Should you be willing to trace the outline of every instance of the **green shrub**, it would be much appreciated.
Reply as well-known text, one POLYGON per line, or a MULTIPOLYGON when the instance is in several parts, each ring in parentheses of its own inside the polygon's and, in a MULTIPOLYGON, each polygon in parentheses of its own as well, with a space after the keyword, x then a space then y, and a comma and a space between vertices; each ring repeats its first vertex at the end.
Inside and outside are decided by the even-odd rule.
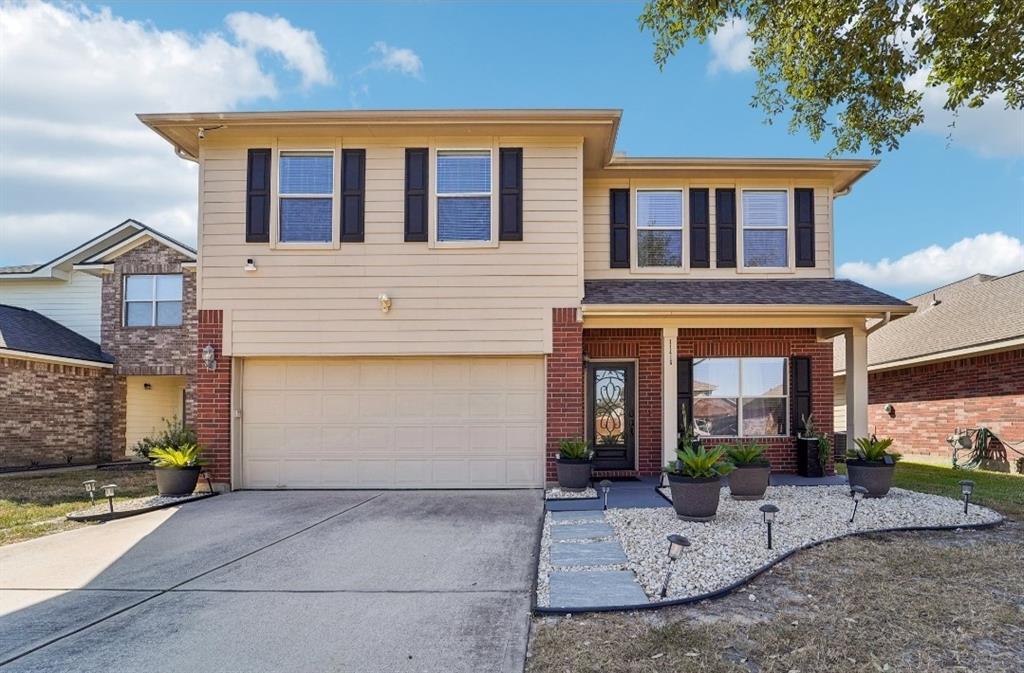
POLYGON ((818 460, 821 467, 825 468, 831 449, 831 439, 828 433, 822 432, 817 434, 818 442, 818 460))
POLYGON ((580 438, 564 438, 559 441, 559 456, 564 459, 571 460, 589 460, 592 456, 592 452, 587 442, 580 438))
POLYGON ((157 447, 172 448, 177 448, 198 443, 195 430, 186 424, 175 415, 168 419, 163 419, 165 424, 164 430, 140 440, 133 448, 133 452, 137 455, 148 460, 151 456, 152 449, 157 447))
POLYGON ((150 449, 150 455, 152 462, 155 467, 178 469, 199 466, 205 463, 200 456, 201 448, 195 443, 172 447, 154 447, 150 449))
POLYGON ((729 460, 734 466, 745 465, 765 465, 769 463, 764 457, 764 452, 765 448, 755 442, 747 443, 740 442, 732 446, 720 445, 718 448, 724 449, 729 460))
POLYGON ((666 467, 664 471, 692 478, 709 478, 723 476, 734 470, 734 466, 726 460, 726 452, 725 447, 721 446, 709 449, 702 446, 695 450, 691 448, 682 448, 677 451, 678 464, 666 467))
POLYGON ((893 438, 878 439, 874 434, 869 437, 859 437, 854 440, 856 448, 849 450, 847 455, 848 459, 858 459, 866 461, 879 462, 883 461, 888 455, 894 462, 900 459, 900 454, 888 451, 889 447, 893 444, 893 438))

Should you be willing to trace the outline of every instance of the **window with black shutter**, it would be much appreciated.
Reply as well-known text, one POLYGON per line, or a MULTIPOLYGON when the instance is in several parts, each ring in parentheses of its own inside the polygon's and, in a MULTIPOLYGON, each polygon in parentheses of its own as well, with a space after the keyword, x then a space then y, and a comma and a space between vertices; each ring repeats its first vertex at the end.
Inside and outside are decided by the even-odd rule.
POLYGON ((610 268, 630 268, 630 198, 629 189, 611 189, 610 194, 610 268))
POLYGON ((690 266, 694 268, 708 268, 710 264, 710 233, 709 210, 709 190, 705 188, 698 188, 689 190, 690 212, 690 266))
POLYGON ((341 181, 342 185, 341 202, 341 242, 363 242, 365 225, 365 176, 366 154, 365 149, 342 149, 342 172, 341 181))
POLYGON ((814 194, 814 190, 810 188, 798 188, 794 190, 795 230, 795 244, 796 258, 795 262, 797 267, 815 267, 815 261, 814 194))
POLYGON ((792 394, 793 415, 791 426, 793 434, 798 435, 804 430, 805 419, 809 418, 811 414, 811 360, 807 357, 793 357, 791 361, 792 377, 792 394))
POLYGON ((270 194, 271 164, 271 149, 267 148, 248 149, 247 164, 247 185, 245 229, 245 242, 269 242, 270 194))
POLYGON ((716 266, 720 268, 736 268, 736 194, 735 189, 715 189, 716 203, 716 215, 715 219, 716 235, 716 266))
POLYGON ((405 152, 405 214, 404 241, 409 242, 424 242, 428 240, 427 218, 428 214, 429 152, 428 148, 407 148, 405 152))
POLYGON ((522 148, 499 148, 499 241, 523 241, 523 153, 522 148))

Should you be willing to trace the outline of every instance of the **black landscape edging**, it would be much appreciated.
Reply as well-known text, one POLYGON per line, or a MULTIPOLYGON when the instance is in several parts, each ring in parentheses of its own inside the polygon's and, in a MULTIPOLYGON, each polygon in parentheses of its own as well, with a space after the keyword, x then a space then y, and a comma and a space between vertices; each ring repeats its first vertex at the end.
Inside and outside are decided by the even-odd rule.
POLYGON ((196 501, 217 495, 217 491, 212 492, 196 493, 192 497, 180 499, 176 501, 135 509, 110 512, 104 512, 96 514, 84 515, 78 515, 70 514, 66 515, 66 519, 77 522, 101 522, 125 518, 146 513, 153 511, 196 501))

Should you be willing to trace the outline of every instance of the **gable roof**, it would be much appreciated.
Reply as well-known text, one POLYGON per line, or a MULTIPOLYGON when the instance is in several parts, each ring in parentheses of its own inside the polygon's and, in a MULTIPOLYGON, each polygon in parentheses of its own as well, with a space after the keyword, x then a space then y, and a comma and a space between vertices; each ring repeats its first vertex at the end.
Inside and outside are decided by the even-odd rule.
POLYGON ((11 354, 50 356, 97 363, 104 365, 108 365, 114 362, 114 358, 104 352, 98 344, 52 320, 32 310, 0 304, 0 355, 11 354))
MULTIPOLYGON (((1005 348, 1019 342, 1024 348, 1024 270, 1000 277, 978 274, 907 299, 918 310, 913 314, 878 328, 868 336, 868 367, 876 370, 899 366, 907 360, 931 360, 953 357, 967 349, 976 352, 1005 348)), ((834 340, 834 372, 845 372, 845 339, 840 336, 834 340)))

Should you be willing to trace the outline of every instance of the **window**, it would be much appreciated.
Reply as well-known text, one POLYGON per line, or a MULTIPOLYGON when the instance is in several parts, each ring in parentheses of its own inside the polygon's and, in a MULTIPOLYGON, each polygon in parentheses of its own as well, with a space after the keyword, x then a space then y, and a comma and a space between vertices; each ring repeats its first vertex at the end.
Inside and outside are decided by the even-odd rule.
POLYGON ((787 434, 788 398, 787 372, 787 358, 711 358, 694 360, 693 385, 694 389, 693 414, 696 434, 701 436, 750 437, 781 436, 787 434))
POLYGON ((289 151, 279 153, 279 241, 284 242, 303 242, 328 243, 332 241, 333 203, 333 168, 334 160, 332 151, 289 151))
POLYGON ((491 154, 489 150, 446 150, 437 152, 437 240, 441 242, 454 242, 465 241, 486 242, 491 240, 491 154))
POLYGON ((788 192, 784 190, 744 190, 742 194, 743 242, 743 266, 753 268, 764 267, 775 268, 788 267, 788 192))
POLYGON ((182 274, 169 274, 165 275, 125 275, 124 294, 124 325, 129 326, 178 326, 182 324, 182 274))
POLYGON ((642 267, 682 267, 683 225, 683 194, 681 190, 645 191, 638 191, 636 196, 637 210, 637 266, 642 267))

